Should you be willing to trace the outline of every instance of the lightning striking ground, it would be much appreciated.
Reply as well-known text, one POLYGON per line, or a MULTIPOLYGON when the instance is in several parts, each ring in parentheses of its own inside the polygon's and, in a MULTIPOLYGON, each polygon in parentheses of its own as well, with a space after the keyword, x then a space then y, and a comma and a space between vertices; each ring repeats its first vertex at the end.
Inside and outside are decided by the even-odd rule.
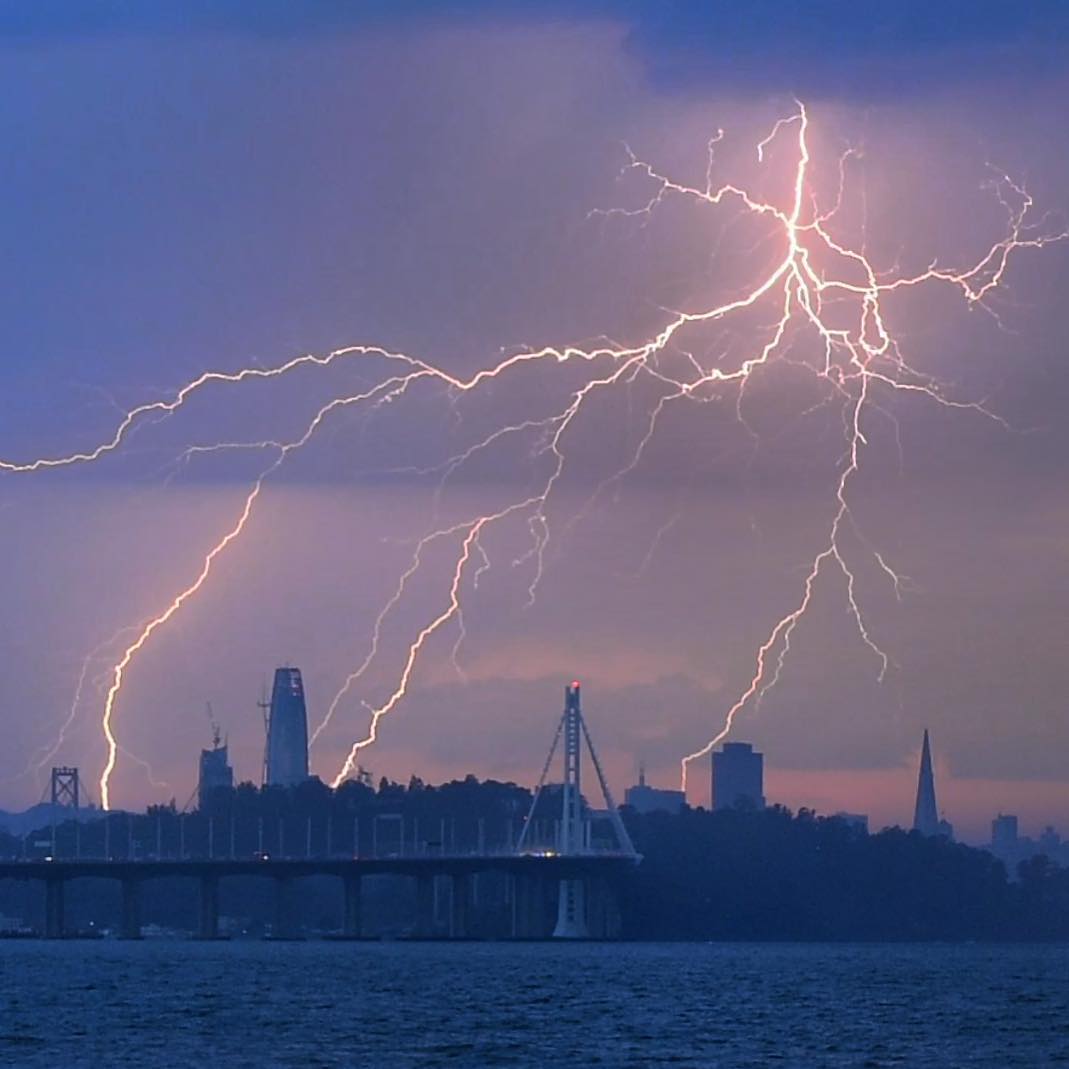
POLYGON ((371 345, 352 345, 321 356, 303 355, 273 367, 204 372, 167 399, 129 409, 110 436, 91 449, 22 462, 0 459, 0 472, 23 475, 101 461, 122 447, 142 422, 153 416, 174 417, 196 392, 285 377, 301 368, 322 369, 343 361, 359 360, 388 369, 368 390, 335 397, 317 410, 300 435, 289 440, 229 441, 190 447, 185 455, 240 449, 262 450, 268 457, 241 498, 232 523, 206 553, 194 575, 164 607, 133 629, 136 633, 112 667, 100 718, 108 754, 100 779, 101 803, 110 806, 110 783, 121 748, 115 733, 115 714, 127 674, 149 641, 202 589, 223 556, 245 536, 265 487, 290 456, 306 445, 334 412, 354 406, 401 402, 416 384, 442 388, 451 403, 525 367, 572 365, 585 375, 558 410, 497 426, 461 451, 420 472, 439 475, 438 496, 451 476, 475 458, 513 439, 534 436, 529 461, 542 469, 535 486, 495 510, 429 530, 418 540, 411 560, 376 617, 367 653, 341 685, 310 739, 314 745, 381 653, 381 627, 406 596, 410 580, 424 567, 423 551, 433 542, 457 545, 444 602, 414 633, 384 702, 360 701, 371 721, 331 780, 335 787, 351 774, 361 750, 376 741, 382 721, 403 702, 422 653, 438 631, 454 625, 453 662, 464 635, 464 597, 492 565, 484 538, 495 527, 519 520, 525 523, 530 542, 511 564, 529 569, 528 599, 533 601, 545 570, 552 528, 546 511, 567 466, 569 435, 592 396, 644 378, 663 391, 649 412, 642 437, 617 471, 594 491, 623 479, 638 466, 666 411, 682 402, 705 403, 734 388, 736 416, 743 422, 747 386, 759 371, 779 361, 806 368, 842 406, 845 447, 830 496, 826 538, 811 560, 794 606, 774 622, 758 649, 753 676, 710 739, 681 759, 681 781, 685 791, 689 764, 709 753, 731 730, 736 717, 780 681, 795 630, 807 614, 817 584, 827 572, 838 572, 845 584, 847 606, 862 646, 872 655, 880 679, 893 663, 869 624, 857 590, 856 567, 843 539, 847 531, 867 552, 897 598, 903 578, 858 528, 850 507, 851 486, 863 463, 871 414, 887 415, 879 395, 911 394, 943 406, 995 416, 980 402, 958 399, 907 362, 886 318, 884 304, 892 293, 923 286, 945 286, 998 319, 987 299, 1004 281, 1013 254, 1069 238, 1045 219, 1032 223, 1033 200, 1022 185, 998 173, 990 183, 1007 217, 1006 229, 977 260, 958 270, 934 264, 915 274, 880 275, 867 256, 834 233, 852 151, 839 157, 839 184, 830 207, 821 210, 811 174, 810 115, 800 102, 756 146, 757 165, 767 167, 771 147, 790 137, 794 158, 787 204, 776 204, 735 183, 717 184, 715 151, 726 135, 721 130, 709 143, 704 188, 676 182, 630 152, 627 169, 654 187, 646 202, 636 209, 608 209, 599 214, 650 221, 667 200, 679 197, 711 210, 727 205, 768 225, 781 250, 771 267, 725 301, 689 311, 665 311, 665 323, 640 343, 526 350, 509 355, 465 378, 412 356, 371 345), (722 327, 748 311, 768 306, 773 312, 771 326, 755 329, 747 354, 732 367, 724 354, 705 362, 684 344, 686 332, 704 326, 722 327), (803 334, 815 339, 817 356, 813 361, 793 360, 788 353, 803 334), (849 303, 850 325, 843 326, 826 309, 849 303))

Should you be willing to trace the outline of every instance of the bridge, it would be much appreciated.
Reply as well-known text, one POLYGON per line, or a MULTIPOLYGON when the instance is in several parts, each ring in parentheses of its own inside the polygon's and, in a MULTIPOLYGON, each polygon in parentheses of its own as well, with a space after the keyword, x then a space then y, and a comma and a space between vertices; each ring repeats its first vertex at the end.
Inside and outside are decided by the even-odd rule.
POLYGON ((354 826, 350 852, 331 851, 329 830, 322 854, 313 854, 311 821, 308 825, 305 856, 267 855, 262 841, 254 854, 238 857, 231 825, 229 856, 216 855, 210 821, 207 857, 190 857, 182 838, 175 857, 165 857, 158 834, 155 856, 118 858, 113 855, 106 821, 102 857, 82 857, 78 838, 73 857, 59 857, 54 826, 51 852, 43 858, 0 860, 0 879, 41 882, 45 890, 45 937, 64 938, 68 885, 80 879, 118 880, 122 894, 120 937, 140 938, 144 887, 155 880, 176 878, 194 881, 199 889, 199 938, 212 939, 220 937, 219 887, 224 878, 259 877, 275 882, 274 938, 296 938, 295 903, 298 880, 310 877, 337 877, 343 889, 343 939, 363 936, 363 880, 375 876, 406 878, 415 882, 416 918, 411 930, 417 937, 432 937, 436 880, 449 884, 447 936, 451 938, 469 937, 474 888, 481 874, 504 875, 513 938, 546 937, 546 904, 552 887, 557 887, 555 938, 611 937, 619 933, 618 886, 639 859, 617 811, 581 713, 578 681, 566 687, 565 706, 518 840, 504 849, 486 850, 479 834, 479 847, 471 852, 446 851, 444 832, 437 852, 428 852, 413 834, 405 850, 405 821, 401 820, 399 851, 380 856, 376 823, 392 816, 382 813, 373 821, 372 854, 360 851, 358 829, 354 826), (580 781, 583 741, 595 769, 605 807, 599 814, 611 828, 611 846, 592 840, 592 813, 584 808, 580 781), (545 820, 536 820, 553 757, 563 738, 563 775, 559 803, 561 814, 548 847, 544 842, 545 820))
POLYGON ((591 896, 593 934, 608 937, 615 934, 615 887, 635 863, 632 855, 601 852, 589 855, 519 854, 466 854, 458 855, 288 859, 258 858, 137 860, 65 859, 0 862, 0 879, 40 881, 44 885, 46 902, 44 936, 54 939, 65 936, 65 902, 68 884, 86 878, 118 880, 122 888, 121 938, 140 939, 144 885, 154 880, 174 877, 195 881, 199 888, 199 938, 219 938, 219 884, 227 877, 258 877, 274 880, 276 909, 273 933, 276 938, 295 938, 294 901, 297 880, 315 876, 337 877, 342 882, 344 909, 342 937, 359 938, 362 934, 362 882, 365 877, 388 875, 415 880, 417 908, 414 935, 427 938, 432 934, 434 879, 444 877, 450 884, 449 938, 468 937, 473 881, 479 874, 497 872, 507 876, 514 938, 540 937, 539 906, 552 883, 581 882, 591 896))

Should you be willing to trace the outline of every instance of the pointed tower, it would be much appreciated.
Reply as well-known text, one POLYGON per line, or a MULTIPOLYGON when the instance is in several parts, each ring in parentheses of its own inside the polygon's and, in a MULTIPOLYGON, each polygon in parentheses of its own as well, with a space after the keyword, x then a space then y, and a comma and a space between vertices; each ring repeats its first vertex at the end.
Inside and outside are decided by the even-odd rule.
POLYGON ((265 779, 267 784, 289 787, 295 786, 308 779, 308 760, 307 715, 301 673, 299 669, 287 666, 278 668, 275 673, 268 718, 265 779))
MULTIPOLYGON (((558 828, 555 854, 566 857, 579 857, 592 853, 590 816, 581 795, 581 771, 583 742, 593 765, 615 841, 615 851, 620 855, 637 861, 638 857, 611 795, 581 710, 579 681, 573 681, 565 690, 565 706, 516 848, 518 855, 532 850, 529 835, 556 749, 563 737, 563 781, 561 787, 561 817, 558 828)), ((588 936, 585 880, 581 878, 565 878, 560 881, 557 923, 553 933, 554 938, 584 938, 588 936)))
POLYGON ((929 736, 927 728, 924 732, 918 782, 913 829, 930 837, 941 833, 936 799, 929 736))

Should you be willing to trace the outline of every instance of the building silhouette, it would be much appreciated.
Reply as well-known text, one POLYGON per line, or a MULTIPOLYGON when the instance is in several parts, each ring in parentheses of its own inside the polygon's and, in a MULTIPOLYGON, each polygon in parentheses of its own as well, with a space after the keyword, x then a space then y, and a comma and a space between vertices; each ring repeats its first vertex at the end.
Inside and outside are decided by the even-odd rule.
POLYGON ((265 781, 267 785, 294 786, 308 779, 308 747, 307 716, 301 672, 297 667, 276 668, 269 710, 265 767, 265 781))
POLYGON ((1000 813, 991 821, 991 840, 988 850, 1005 864, 1012 878, 1016 875, 1017 867, 1020 863, 1038 856, 1044 856, 1063 867, 1069 865, 1069 847, 1053 827, 1047 825, 1036 839, 1020 834, 1018 816, 1000 813))
POLYGON ((763 790, 763 754, 754 751, 751 744, 740 742, 726 742, 720 752, 713 752, 711 764, 712 788, 712 809, 719 810, 740 807, 763 809, 765 805, 763 790))
POLYGON ((913 829, 929 836, 938 834, 939 821, 935 790, 929 735, 927 729, 924 730, 913 824, 913 829))
POLYGON ((1016 815, 999 813, 991 823, 991 843, 992 851, 996 853, 1012 853, 1017 850, 1019 834, 1018 827, 1018 819, 1016 815))
POLYGON ((218 731, 215 732, 212 749, 203 749, 200 754, 198 788, 198 808, 204 812, 209 806, 213 792, 220 788, 233 788, 233 770, 229 764, 227 743, 221 742, 218 731))
POLYGON ((661 811, 673 814, 679 813, 685 801, 685 796, 683 791, 653 788, 646 784, 644 768, 640 766, 639 783, 625 790, 625 803, 638 813, 645 814, 661 811))
POLYGON ((929 734, 926 728, 923 737, 913 824, 913 829, 927 836, 939 835, 953 839, 953 828, 950 823, 939 818, 936 797, 929 734))

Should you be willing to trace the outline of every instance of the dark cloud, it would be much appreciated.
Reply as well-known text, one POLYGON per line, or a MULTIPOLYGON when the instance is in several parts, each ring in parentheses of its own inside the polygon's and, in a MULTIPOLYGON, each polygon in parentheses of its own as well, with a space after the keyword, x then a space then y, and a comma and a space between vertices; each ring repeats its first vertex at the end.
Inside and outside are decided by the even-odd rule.
POLYGON ((644 61, 656 82, 677 87, 709 86, 877 97, 898 96, 961 82, 1002 83, 1017 78, 1033 79, 1062 72, 1069 49, 1069 8, 1060 0, 1035 0, 1026 4, 912 0, 894 4, 869 4, 843 0, 714 0, 514 0, 510 4, 483 0, 323 0, 189 0, 181 5, 159 0, 41 0, 35 4, 6 0, 0 5, 0 32, 7 40, 81 38, 123 34, 225 33, 265 38, 325 37, 420 25, 497 25, 594 21, 615 23, 625 29, 629 48, 644 61))
MULTIPOLYGON (((0 134, 13 150, 0 169, 8 254, 0 265, 0 346, 6 402, 0 456, 42 456, 99 441, 122 406, 158 397, 207 368, 233 368, 365 340, 407 350, 457 372, 485 365, 504 347, 648 336, 671 307, 695 307, 751 275, 759 237, 727 230, 728 216, 670 206, 653 221, 589 218, 590 208, 641 204, 649 189, 617 179, 625 140, 675 174, 703 182, 706 138, 722 124, 724 172, 760 181, 752 147, 783 111, 782 90, 840 95, 812 101, 816 186, 826 190, 843 144, 861 145, 841 225, 887 268, 965 261, 1005 225, 996 199, 981 187, 990 160, 1026 177, 1040 205, 1065 209, 1064 92, 1041 84, 1067 37, 1063 5, 625 4, 76 3, 0 5, 0 134), (1012 94, 1027 83, 1034 95, 1027 109, 1012 94)), ((734 419, 733 403, 675 408, 629 478, 588 499, 643 435, 652 396, 649 382, 604 397, 568 435, 569 467, 548 509, 553 533, 539 600, 527 609, 530 535, 522 521, 486 541, 495 567, 468 597, 462 685, 447 662, 455 631, 441 637, 367 762, 388 775, 527 774, 539 764, 566 677, 589 677, 590 712, 617 786, 643 756, 667 785, 683 752, 708 738, 753 672, 755 651, 781 613, 797 604, 807 563, 826 535, 843 438, 837 411, 812 408, 811 380, 780 365, 749 390, 746 411, 759 444, 734 419)), ((1064 780, 1066 659, 1064 501, 1067 375, 1058 313, 1069 265, 1065 246, 1019 256, 994 302, 1002 326, 946 289, 888 303, 909 359, 964 399, 986 398, 1021 431, 914 398, 881 396, 854 499, 859 530, 909 576, 901 603, 853 533, 847 542, 872 630, 897 663, 884 686, 849 614, 841 575, 825 577, 775 693, 738 723, 781 775, 891 776, 929 725, 954 772, 979 779, 1064 780)), ((392 469, 430 464, 508 418, 552 410, 580 378, 559 367, 551 377, 528 373, 453 405, 439 390, 373 412, 338 415, 267 489, 247 538, 131 669, 116 719, 123 741, 189 793, 209 698, 226 721, 242 774, 253 775, 263 746, 256 697, 261 677, 282 660, 301 664, 317 714, 367 649, 372 622, 430 517, 433 483, 392 469)), ((257 458, 244 453, 170 466, 187 443, 296 432, 331 392, 369 381, 359 364, 266 387, 207 390, 175 418, 141 427, 123 454, 94 469, 0 484, 8 627, 0 695, 8 777, 65 716, 85 652, 168 602, 233 515, 257 458)), ((381 657, 316 758, 327 773, 395 679, 413 632, 446 594, 450 547, 440 547, 387 629, 381 657)), ((454 520, 513 496, 538 466, 525 439, 457 475, 440 504, 454 520)), ((98 769, 101 653, 64 758, 98 769)), ((139 766, 121 763, 122 800, 151 798, 139 766)), ((5 785, 4 803, 24 801, 27 779, 5 785)))

